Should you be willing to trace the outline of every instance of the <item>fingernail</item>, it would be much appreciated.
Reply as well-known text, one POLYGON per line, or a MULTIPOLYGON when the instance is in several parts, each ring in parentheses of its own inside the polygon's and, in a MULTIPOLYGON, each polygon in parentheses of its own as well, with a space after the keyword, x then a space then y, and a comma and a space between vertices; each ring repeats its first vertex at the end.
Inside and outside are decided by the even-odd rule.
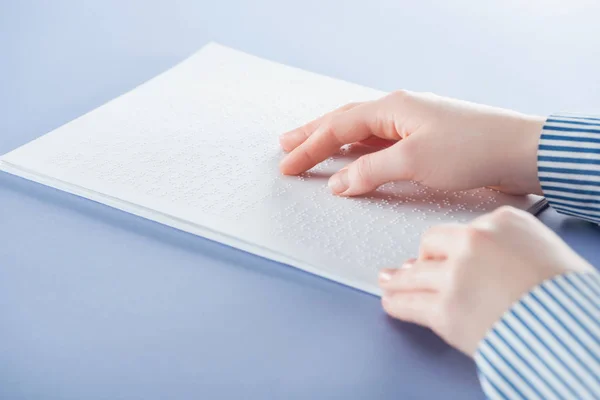
POLYGON ((380 280, 384 282, 387 282, 391 280, 392 276, 390 273, 386 272, 380 272, 379 277, 380 280))
POLYGON ((284 149, 285 150, 289 150, 292 146, 293 148, 294 144, 302 140, 303 136, 304 137, 302 133, 297 131, 291 131, 281 135, 279 139, 281 144, 284 149))
POLYGON ((391 280, 394 272, 396 272, 394 270, 385 268, 387 269, 384 269, 380 270, 379 275, 379 280, 382 282, 387 282, 391 280))
POLYGON ((407 269, 410 268, 414 266, 414 261, 410 261, 410 260, 406 262, 399 268, 403 269, 407 269))
POLYGON ((349 188, 348 177, 348 170, 342 170, 332 176, 329 180, 328 185, 331 190, 336 194, 340 194, 344 192, 349 188))
POLYGON ((290 150, 289 142, 288 144, 287 141, 285 134, 280 136, 279 141, 281 148, 286 152, 290 150))

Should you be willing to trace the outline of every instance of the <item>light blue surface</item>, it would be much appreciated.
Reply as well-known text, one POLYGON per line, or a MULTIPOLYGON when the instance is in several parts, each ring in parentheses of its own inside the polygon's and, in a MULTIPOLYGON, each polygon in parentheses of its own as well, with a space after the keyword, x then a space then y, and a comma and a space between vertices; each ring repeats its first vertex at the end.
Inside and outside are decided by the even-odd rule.
MULTIPOLYGON (((290 268, 20 179, 0 173, 0 399, 127 399, 298 398, 391 399, 436 398, 481 399, 481 394, 472 362, 447 346, 428 331, 385 318, 375 298, 290 268)), ((439 1, 310 1, 290 2, 273 0, 201 2, 190 0, 156 2, 111 0, 88 4, 78 1, 33 2, 0 0, 0 153, 4 153, 96 107, 171 66, 211 40, 278 61, 385 90, 404 88, 434 92, 544 114, 560 110, 600 112, 600 91, 597 84, 600 69, 598 5, 595 1, 570 1, 568 10, 558 1, 453 2, 439 1)), ((541 218, 598 267, 600 231, 597 227, 546 211, 541 218)))

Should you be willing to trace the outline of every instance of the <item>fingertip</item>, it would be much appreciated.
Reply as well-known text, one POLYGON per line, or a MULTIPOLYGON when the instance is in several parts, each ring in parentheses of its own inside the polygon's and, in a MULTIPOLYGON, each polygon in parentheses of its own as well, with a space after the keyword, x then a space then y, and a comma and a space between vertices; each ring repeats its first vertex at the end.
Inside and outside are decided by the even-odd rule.
POLYGON ((390 281, 393 277, 396 271, 396 269, 390 268, 385 268, 381 269, 378 276, 380 284, 384 285, 390 281))
POLYGON ((287 140, 284 133, 284 135, 283 135, 279 137, 279 143, 281 148, 287 153, 292 150, 291 149, 288 142, 287 144, 287 140))
POLYGON ((289 162, 287 160, 286 162, 287 158, 286 156, 279 164, 279 169, 281 174, 284 175, 288 176, 293 175, 292 171, 289 166, 289 162))
POLYGON ((337 173, 332 176, 329 180, 328 185, 333 194, 343 197, 351 197, 358 196, 362 195, 366 193, 364 189, 359 185, 351 184, 349 170, 349 166, 346 166, 337 173))
POLYGON ((294 131, 290 131, 292 132, 287 132, 283 134, 279 137, 279 143, 282 149, 287 153, 288 153, 295 149, 301 142, 297 136, 299 135, 295 135, 294 131))
POLYGON ((328 182, 328 187, 334 194, 338 195, 342 195, 348 190, 349 186, 348 178, 348 174, 347 170, 342 169, 337 173, 332 176, 331 177, 328 182))
POLYGON ((301 163, 298 159, 294 154, 295 153, 290 153, 280 162, 279 166, 280 170, 283 175, 292 176, 296 176, 301 174, 307 171, 309 169, 303 167, 301 163))
POLYGON ((283 134, 279 137, 279 142, 284 151, 289 152, 293 150, 301 144, 306 140, 308 136, 303 131, 297 130, 290 131, 283 134))

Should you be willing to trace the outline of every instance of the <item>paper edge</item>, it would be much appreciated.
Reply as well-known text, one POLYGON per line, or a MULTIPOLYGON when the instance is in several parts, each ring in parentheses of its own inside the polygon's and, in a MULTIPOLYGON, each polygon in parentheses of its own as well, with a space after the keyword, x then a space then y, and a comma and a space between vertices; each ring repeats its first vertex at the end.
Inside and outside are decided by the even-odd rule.
POLYGON ((222 48, 237 52, 243 53, 242 51, 225 46, 213 41, 210 41, 200 48, 159 73, 137 84, 131 88, 121 93, 107 101, 66 122, 61 124, 39 136, 5 153, 0 156, 0 162, 5 161, 11 154, 51 133, 61 129, 65 126, 86 116, 94 112, 100 108, 122 97, 155 80, 188 61, 200 53, 212 47, 222 48))
POLYGON ((129 202, 121 199, 88 189, 40 174, 34 171, 30 171, 0 159, 0 170, 9 174, 92 201, 157 223, 237 249, 270 260, 289 266, 326 279, 334 283, 343 285, 377 297, 381 297, 381 289, 367 285, 332 274, 323 271, 313 265, 256 244, 251 243, 214 230, 202 225, 196 224, 171 215, 129 202))
MULTIPOLYGON (((381 296, 381 290, 377 287, 373 288, 372 285, 367 285, 332 274, 323 271, 319 268, 310 264, 262 246, 248 242, 214 230, 205 226, 184 220, 180 218, 111 196, 72 184, 31 171, 0 159, 0 170, 12 175, 86 199, 175 229, 241 250, 247 253, 290 266, 356 290, 379 297, 381 296)), ((549 206, 546 198, 540 197, 533 205, 526 210, 535 216, 549 206)))

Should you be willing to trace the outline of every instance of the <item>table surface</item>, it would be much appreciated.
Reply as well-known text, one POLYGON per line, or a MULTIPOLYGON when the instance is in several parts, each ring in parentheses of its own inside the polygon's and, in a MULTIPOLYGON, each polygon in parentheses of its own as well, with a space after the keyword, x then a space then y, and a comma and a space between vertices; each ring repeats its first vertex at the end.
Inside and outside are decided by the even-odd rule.
MULTIPOLYGON (((482 399, 473 363, 424 329, 388 319, 381 310, 378 299, 291 268, 5 174, 0 174, 0 399, 328 398, 361 399, 440 398, 482 399)), ((385 90, 401 88, 438 93, 541 114, 562 110, 589 112, 600 111, 599 4, 594 1, 554 1, 400 1, 396 0, 287 2, 274 0, 201 2, 187 0, 158 2, 109 0, 91 3, 64 0, 0 2, 0 153, 7 152, 96 107, 170 67, 211 40, 284 63, 385 90)), ((561 217, 549 209, 540 218, 597 267, 600 263, 598 226, 561 217)))

